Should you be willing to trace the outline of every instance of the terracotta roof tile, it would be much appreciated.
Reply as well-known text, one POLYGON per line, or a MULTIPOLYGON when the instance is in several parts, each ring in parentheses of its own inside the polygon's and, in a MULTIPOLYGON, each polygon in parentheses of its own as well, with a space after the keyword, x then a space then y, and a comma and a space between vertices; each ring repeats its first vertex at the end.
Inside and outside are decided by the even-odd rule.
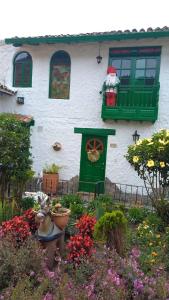
POLYGON ((19 47, 19 43, 23 44, 30 43, 30 44, 43 43, 74 42, 84 41, 88 42, 89 41, 93 41, 106 40, 106 37, 109 37, 109 40, 114 38, 115 40, 115 36, 118 36, 118 39, 137 38, 144 38, 153 36, 158 37, 158 36, 165 37, 165 36, 169 37, 169 27, 167 26, 161 27, 163 28, 158 27, 154 28, 154 29, 150 27, 146 29, 142 28, 140 30, 134 29, 136 28, 129 30, 130 29, 123 30, 125 31, 119 30, 115 31, 115 30, 107 32, 103 32, 83 33, 78 34, 54 35, 50 35, 31 37, 15 37, 7 39, 4 41, 8 44, 14 44, 16 43, 19 47))

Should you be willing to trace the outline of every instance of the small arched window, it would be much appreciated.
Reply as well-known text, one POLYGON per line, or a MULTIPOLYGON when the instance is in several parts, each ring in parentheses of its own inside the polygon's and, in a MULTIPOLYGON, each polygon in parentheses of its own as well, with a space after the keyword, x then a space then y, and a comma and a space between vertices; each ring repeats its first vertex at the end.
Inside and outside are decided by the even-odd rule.
POLYGON ((60 99, 69 99, 70 87, 70 80, 71 62, 70 57, 68 53, 64 51, 58 51, 52 56, 50 66, 50 79, 49 94, 49 98, 60 99))
POLYGON ((17 54, 14 59, 13 70, 13 86, 16 87, 31 87, 32 85, 32 59, 30 54, 26 52, 21 52, 17 54))

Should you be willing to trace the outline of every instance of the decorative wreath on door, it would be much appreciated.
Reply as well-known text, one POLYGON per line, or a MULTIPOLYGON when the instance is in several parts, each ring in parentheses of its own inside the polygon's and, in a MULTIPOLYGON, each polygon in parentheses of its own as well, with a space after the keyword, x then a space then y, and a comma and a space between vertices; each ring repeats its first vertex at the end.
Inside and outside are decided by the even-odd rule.
POLYGON ((97 162, 100 158, 100 153, 103 152, 103 144, 101 140, 94 138, 93 139, 89 139, 86 144, 87 158, 88 156, 89 161, 93 162, 97 162))

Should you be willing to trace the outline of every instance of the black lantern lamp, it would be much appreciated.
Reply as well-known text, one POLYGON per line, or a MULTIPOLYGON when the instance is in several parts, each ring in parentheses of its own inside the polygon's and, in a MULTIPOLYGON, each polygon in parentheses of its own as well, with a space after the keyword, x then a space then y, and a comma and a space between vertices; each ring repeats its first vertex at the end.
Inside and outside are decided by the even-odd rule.
POLYGON ((97 57, 96 58, 98 64, 100 64, 102 60, 102 56, 100 54, 100 43, 99 45, 99 53, 97 57))
POLYGON ((134 134, 131 136, 133 136, 133 140, 135 143, 135 145, 138 140, 139 140, 140 136, 137 132, 137 130, 135 130, 134 134))

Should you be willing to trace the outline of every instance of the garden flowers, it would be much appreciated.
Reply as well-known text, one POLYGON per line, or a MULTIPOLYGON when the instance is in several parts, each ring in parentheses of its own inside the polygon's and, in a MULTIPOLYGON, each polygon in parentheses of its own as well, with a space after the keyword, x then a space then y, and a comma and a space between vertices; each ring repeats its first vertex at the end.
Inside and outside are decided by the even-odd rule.
POLYGON ((139 157, 137 156, 133 156, 133 162, 136 163, 139 161, 139 157))
POLYGON ((153 160, 148 160, 147 165, 149 167, 154 167, 155 164, 153 160))

